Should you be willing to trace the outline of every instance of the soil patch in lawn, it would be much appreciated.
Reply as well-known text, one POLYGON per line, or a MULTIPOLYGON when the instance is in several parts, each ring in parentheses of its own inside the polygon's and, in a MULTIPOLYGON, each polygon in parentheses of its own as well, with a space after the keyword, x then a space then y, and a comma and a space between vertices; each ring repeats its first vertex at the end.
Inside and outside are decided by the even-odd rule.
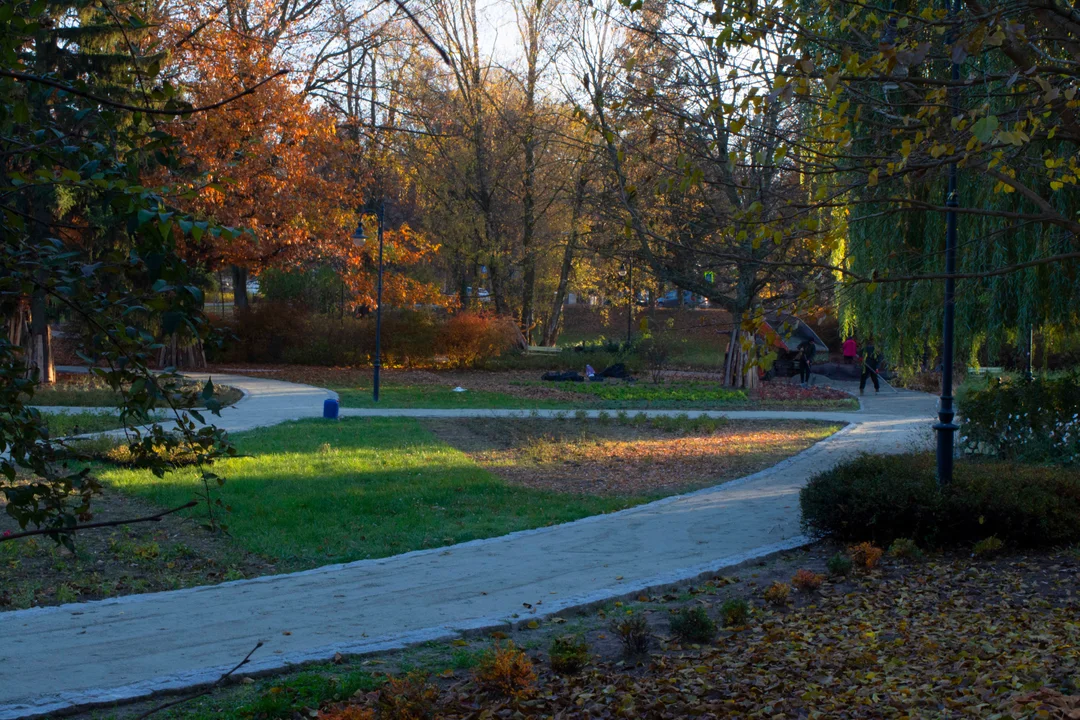
MULTIPOLYGON (((89 530, 76 535, 74 553, 45 536, 0 542, 0 611, 93 600, 121 595, 177 589, 272 573, 276 571, 273 564, 253 554, 241 551, 226 537, 213 534, 201 527, 197 517, 185 518, 172 514, 161 521, 89 530)), ((160 507, 107 487, 93 503, 94 522, 141 517, 160 512, 160 507)), ((0 531, 19 532, 18 524, 3 511, 4 500, 0 496, 0 531)))
POLYGON ((541 420, 470 419, 427 419, 423 424, 443 441, 466 453, 474 461, 514 485, 560 492, 608 495, 636 495, 667 494, 715 484, 757 472, 805 449, 838 430, 840 425, 803 421, 727 421, 660 418, 649 421, 627 418, 619 421, 541 420))

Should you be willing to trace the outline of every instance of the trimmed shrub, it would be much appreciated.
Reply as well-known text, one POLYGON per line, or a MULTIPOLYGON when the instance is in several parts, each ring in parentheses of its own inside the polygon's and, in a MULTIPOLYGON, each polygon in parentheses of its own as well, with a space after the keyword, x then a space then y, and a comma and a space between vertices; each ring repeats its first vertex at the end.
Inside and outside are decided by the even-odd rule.
POLYGON ((961 433, 957 443, 962 452, 974 455, 987 455, 1001 459, 1034 462, 1074 464, 1080 461, 1080 375, 1074 373, 1055 378, 1011 379, 988 377, 984 387, 966 389, 960 396, 961 433))
POLYGON ((971 545, 990 534, 1019 547, 1046 547, 1080 542, 1080 471, 1051 466, 975 460, 956 463, 953 485, 940 489, 935 478, 935 459, 930 453, 893 456, 859 456, 812 478, 800 494, 803 529, 814 536, 887 544, 898 538, 907 538, 924 545, 971 545))
POLYGON ((513 347, 520 336, 520 332, 512 319, 493 315, 467 312, 462 312, 451 316, 441 328, 436 342, 438 353, 444 355, 454 364, 460 367, 471 367, 490 357, 494 357, 513 347))
POLYGON ((681 608, 671 619, 671 630, 681 642, 706 643, 713 641, 717 631, 717 625, 702 606, 681 608))
MULTIPOLYGON (((361 365, 370 363, 374 357, 376 321, 374 314, 359 317, 308 313, 291 304, 264 301, 239 314, 223 328, 233 337, 220 348, 207 347, 208 359, 218 362, 280 363, 310 365, 361 365)), ((383 312, 381 342, 382 362, 385 367, 435 366, 437 356, 446 356, 444 361, 462 367, 475 365, 505 352, 514 346, 519 333, 512 319, 487 314, 461 313, 451 316, 440 316, 430 312, 394 308, 383 312)))
POLYGON ((590 656, 588 644, 578 636, 570 635, 565 635, 554 638, 549 649, 550 664, 553 671, 560 674, 569 675, 575 675, 585 668, 589 662, 590 656))

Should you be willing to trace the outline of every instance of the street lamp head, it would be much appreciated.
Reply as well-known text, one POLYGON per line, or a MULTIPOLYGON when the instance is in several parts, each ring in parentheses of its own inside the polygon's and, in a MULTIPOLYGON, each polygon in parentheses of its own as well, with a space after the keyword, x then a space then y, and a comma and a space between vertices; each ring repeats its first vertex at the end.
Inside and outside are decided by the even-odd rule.
POLYGON ((367 237, 366 233, 364 229, 362 220, 359 221, 356 229, 351 237, 354 246, 361 247, 365 244, 367 237))

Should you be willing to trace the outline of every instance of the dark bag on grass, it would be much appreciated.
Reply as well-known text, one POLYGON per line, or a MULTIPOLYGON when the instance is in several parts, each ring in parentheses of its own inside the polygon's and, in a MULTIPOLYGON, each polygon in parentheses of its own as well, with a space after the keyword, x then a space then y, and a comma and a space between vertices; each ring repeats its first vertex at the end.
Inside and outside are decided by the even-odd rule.
POLYGON ((630 377, 623 363, 617 363, 604 369, 599 375, 606 378, 623 379, 630 377))
POLYGON ((584 379, 577 371, 565 371, 563 372, 549 371, 542 376, 542 381, 563 382, 569 381, 576 382, 582 382, 584 379))

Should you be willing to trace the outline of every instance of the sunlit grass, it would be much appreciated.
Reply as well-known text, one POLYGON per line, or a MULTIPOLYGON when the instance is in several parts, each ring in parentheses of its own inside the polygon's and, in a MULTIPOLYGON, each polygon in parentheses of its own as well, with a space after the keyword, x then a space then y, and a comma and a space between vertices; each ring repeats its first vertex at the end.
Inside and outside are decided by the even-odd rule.
MULTIPOLYGON (((232 538, 246 549, 279 560, 283 569, 295 569, 393 554, 499 535, 621 509, 651 499, 646 497, 599 497, 532 490, 512 485, 473 463, 466 455, 440 441, 414 420, 354 418, 332 423, 314 420, 289 423, 236 436, 240 451, 249 456, 219 462, 214 469, 229 480, 218 494, 233 510, 226 519, 232 538)), ((158 479, 149 471, 104 469, 99 474, 103 481, 168 508, 183 503, 199 491, 198 471, 188 468, 158 479)))
MULTIPOLYGON (((431 433, 418 421, 406 418, 351 418, 336 422, 305 420, 239 434, 234 438, 243 456, 219 462, 214 469, 228 481, 214 493, 232 510, 224 519, 234 543, 276 561, 283 570, 300 569, 458 543, 558 523, 625 508, 706 483, 708 474, 716 483, 767 466, 833 432, 836 426, 796 424, 746 428, 732 424, 726 438, 674 438, 666 442, 616 443, 579 440, 562 457, 579 454, 584 462, 606 452, 626 456, 628 472, 641 460, 642 482, 616 493, 588 494, 566 486, 537 487, 505 480, 431 433), (733 459, 715 474, 670 472, 667 484, 652 486, 643 480, 651 465, 665 466, 657 453, 727 455, 733 459)), ((190 500, 202 489, 197 468, 184 468, 159 479, 148 471, 102 467, 97 475, 108 484, 168 508, 190 500)), ((557 449, 548 442, 531 462, 551 461, 557 449)))

